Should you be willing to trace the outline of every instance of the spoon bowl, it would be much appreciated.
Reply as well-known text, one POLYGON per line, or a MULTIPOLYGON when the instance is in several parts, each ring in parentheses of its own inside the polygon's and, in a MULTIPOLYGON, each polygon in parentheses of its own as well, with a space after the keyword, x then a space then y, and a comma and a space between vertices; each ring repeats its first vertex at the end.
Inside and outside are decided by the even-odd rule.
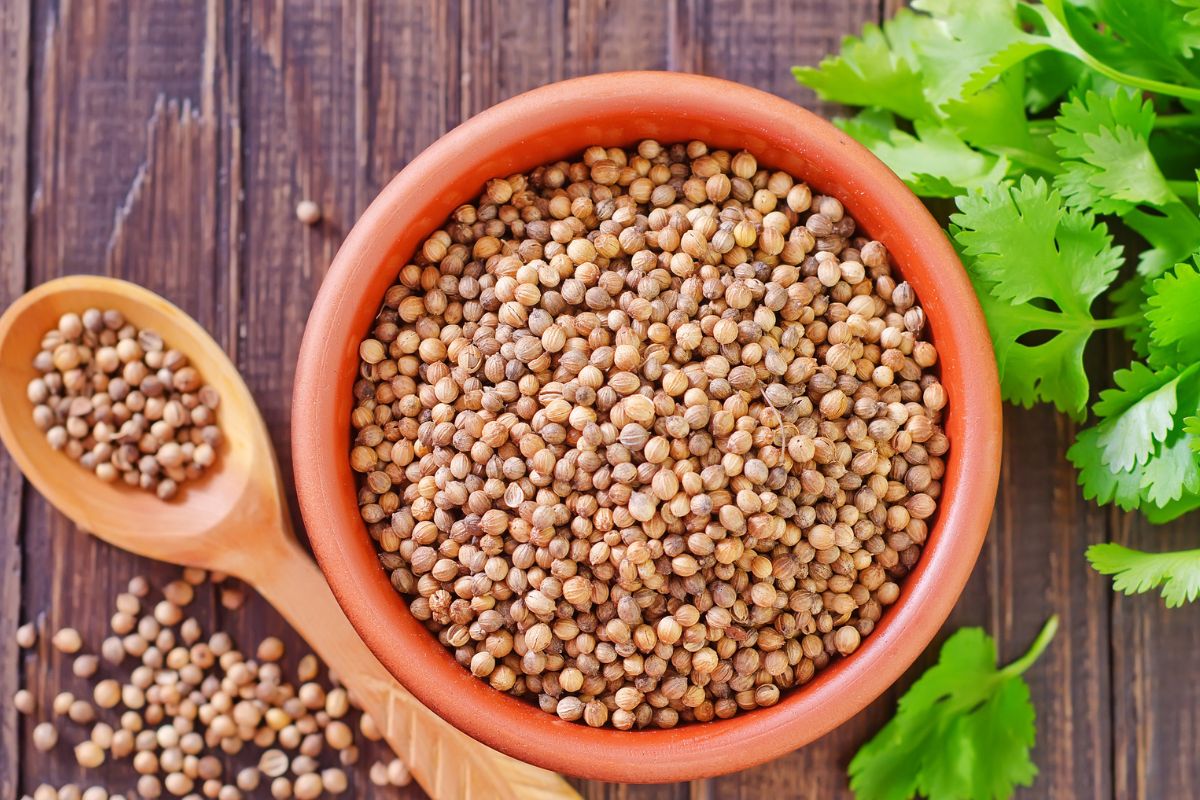
POLYGON ((0 319, 0 437, 26 477, 53 505, 83 529, 119 547, 154 559, 226 571, 236 559, 239 574, 252 566, 253 550, 233 540, 239 531, 257 528, 282 547, 290 530, 281 502, 281 480, 266 429, 250 392, 224 351, 191 317, 155 293, 125 281, 97 276, 70 276, 42 284, 16 301, 0 319), (28 383, 39 375, 31 363, 45 332, 55 328, 61 315, 89 308, 119 310, 130 324, 159 333, 171 347, 185 353, 207 383, 216 388, 221 398, 216 420, 224 435, 215 463, 200 480, 184 483, 177 498, 167 503, 141 488, 100 481, 51 446, 31 421, 32 407, 24 392, 28 383))
POLYGON ((296 541, 283 500, 280 472, 265 424, 245 383, 220 346, 187 314, 154 293, 124 281, 96 276, 73 276, 51 281, 20 297, 0 318, 0 439, 26 477, 56 507, 81 528, 118 547, 154 559, 231 574, 254 586, 313 647, 366 713, 372 717, 394 751, 402 757, 431 798, 569 800, 579 796, 559 775, 508 758, 467 737, 421 705, 375 659, 342 613, 322 574, 296 541), (185 484, 177 498, 167 502, 139 488, 104 482, 50 446, 33 422, 25 387, 38 374, 32 364, 45 332, 56 327, 61 315, 90 308, 119 310, 135 327, 156 331, 170 347, 181 351, 221 397, 216 419, 224 435, 215 463, 201 479, 185 484))

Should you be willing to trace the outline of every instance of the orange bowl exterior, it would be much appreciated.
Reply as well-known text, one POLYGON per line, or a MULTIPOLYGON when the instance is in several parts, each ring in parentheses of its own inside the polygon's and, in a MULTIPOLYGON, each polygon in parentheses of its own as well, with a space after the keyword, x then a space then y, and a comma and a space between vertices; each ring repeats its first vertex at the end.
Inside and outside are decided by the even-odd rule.
POLYGON ((827 122, 779 97, 722 80, 676 73, 626 72, 580 78, 545 86, 499 104, 462 124, 435 142, 391 181, 352 229, 323 283, 304 333, 294 392, 292 435, 296 485, 308 535, 325 575, 353 625, 385 666, 428 707, 474 738, 519 759, 571 775, 601 780, 644 783, 695 779, 757 765, 811 742, 852 717, 888 688, 929 644, 955 604, 972 570, 986 533, 997 487, 1001 447, 1001 411, 997 375, 985 321, 968 279, 945 235, 917 198, 873 155, 827 122), (664 730, 622 731, 592 728, 560 720, 471 676, 410 613, 384 573, 357 511, 355 478, 349 466, 351 387, 357 376, 357 347, 399 269, 422 241, 459 205, 478 196, 486 180, 577 154, 590 144, 626 146, 645 137, 670 142, 698 139, 728 150, 748 149, 765 166, 782 169, 841 200, 864 231, 887 246, 897 270, 917 291, 940 355, 941 377, 950 399, 945 426, 950 443, 940 507, 918 566, 903 582, 901 597, 852 657, 837 661, 804 686, 786 693, 777 705, 722 720, 664 730))

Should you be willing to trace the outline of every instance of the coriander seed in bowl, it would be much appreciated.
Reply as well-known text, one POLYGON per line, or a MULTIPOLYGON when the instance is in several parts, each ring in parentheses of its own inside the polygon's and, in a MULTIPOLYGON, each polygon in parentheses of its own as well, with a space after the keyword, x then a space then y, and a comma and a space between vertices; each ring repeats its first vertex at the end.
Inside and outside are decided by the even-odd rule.
POLYGON ((359 350, 350 466, 359 476, 358 508, 396 590, 408 598, 408 607, 471 674, 568 721, 627 730, 723 719, 775 703, 837 660, 851 656, 901 594, 904 578, 918 563, 940 497, 949 444, 941 423, 947 399, 924 312, 912 287, 894 276, 886 247, 862 234, 837 197, 817 194, 788 172, 761 168, 752 153, 646 139, 630 149, 591 146, 576 158, 489 181, 477 202, 460 206, 400 270, 359 350))

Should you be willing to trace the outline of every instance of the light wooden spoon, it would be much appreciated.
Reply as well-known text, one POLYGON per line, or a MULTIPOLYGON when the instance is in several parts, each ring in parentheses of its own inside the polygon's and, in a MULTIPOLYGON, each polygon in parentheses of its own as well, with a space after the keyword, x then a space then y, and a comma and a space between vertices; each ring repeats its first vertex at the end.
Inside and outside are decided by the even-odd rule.
POLYGON ((129 283, 104 277, 78 276, 53 280, 20 297, 0 318, 0 438, 26 477, 53 505, 83 529, 116 546, 153 559, 228 573, 254 586, 309 643, 383 730, 386 739, 429 795, 439 800, 498 798, 579 798, 561 776, 507 757, 471 739, 422 706, 379 663, 350 626, 318 568, 297 543, 284 500, 279 469, 262 417, 236 368, 213 339, 188 315, 156 294, 129 283), (169 346, 184 353, 222 397, 217 420, 225 436, 214 469, 197 483, 185 485, 177 499, 165 503, 149 492, 102 482, 50 446, 33 423, 25 386, 37 374, 31 365, 44 333, 57 325, 60 315, 89 308, 120 310, 133 325, 158 332, 169 346))

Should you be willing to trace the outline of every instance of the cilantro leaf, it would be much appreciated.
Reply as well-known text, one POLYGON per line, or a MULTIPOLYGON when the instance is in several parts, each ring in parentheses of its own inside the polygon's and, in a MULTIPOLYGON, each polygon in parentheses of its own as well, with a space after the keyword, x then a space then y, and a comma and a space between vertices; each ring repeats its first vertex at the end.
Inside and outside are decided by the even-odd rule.
POLYGON ((952 0, 914 0, 913 7, 928 13, 936 20, 944 35, 938 46, 924 48, 916 52, 928 81, 926 96, 932 105, 940 107, 953 100, 960 99, 985 87, 1005 71, 1028 57, 1053 47, 1051 38, 1025 31, 1018 17, 1016 0, 987 0, 966 4, 952 0))
POLYGON ((1189 509, 1188 496, 1200 494, 1200 464, 1196 450, 1196 435, 1185 427, 1184 418, 1195 414, 1200 403, 1199 361, 1181 371, 1170 368, 1153 371, 1140 362, 1116 374, 1118 388, 1104 392, 1094 409, 1100 419, 1097 425, 1080 432, 1066 455, 1078 469, 1085 496, 1101 502, 1115 501, 1122 508, 1129 509, 1140 506, 1157 520, 1163 520, 1189 509))
POLYGON ((792 73, 796 80, 812 89, 823 99, 835 102, 886 109, 909 119, 932 117, 932 109, 925 98, 923 82, 915 52, 919 42, 941 35, 935 30, 932 19, 903 9, 881 26, 866 24, 859 37, 847 36, 842 40, 841 51, 822 60, 817 67, 792 67, 792 73))
POLYGON ((1142 102, 1140 94, 1120 90, 1109 98, 1090 91, 1063 104, 1056 122, 1058 130, 1050 137, 1065 162, 1056 183, 1071 206, 1089 207, 1097 213, 1125 213, 1141 202, 1161 207, 1177 200, 1158 167, 1149 147, 1149 137, 1154 125, 1155 114, 1150 101, 1142 102))
POLYGON ((1102 504, 1114 503, 1124 511, 1136 508, 1141 498, 1141 474, 1137 472, 1113 472, 1102 461, 1097 440, 1100 433, 1095 426, 1079 431, 1075 441, 1067 451, 1067 457, 1079 472, 1078 481, 1082 488, 1084 498, 1102 504))
POLYGON ((1030 785, 1038 772, 1029 755, 1035 740, 1035 713, 1023 674, 1048 646, 1057 628, 1057 617, 1050 618, 1025 656, 1003 668, 997 670, 995 642, 980 628, 962 628, 947 640, 940 651, 938 663, 926 671, 899 701, 896 716, 857 752, 850 765, 851 788, 859 800, 905 800, 918 793, 934 800, 957 798, 984 800, 1009 797, 1017 785, 1030 785))
POLYGON ((1016 305, 1038 298, 1052 301, 1065 313, 1091 319, 1090 304, 1112 282, 1121 263, 1121 247, 1114 247, 1104 224, 1095 222, 1091 214, 1064 209, 1061 196, 1043 181, 1024 176, 1018 185, 1000 184, 958 198, 959 213, 950 220, 961 229, 955 237, 967 255, 974 258, 973 267, 985 279, 995 284, 994 294, 1016 305))
POLYGON ((916 121, 912 135, 897 128, 891 115, 884 112, 866 111, 851 119, 839 121, 839 126, 855 139, 866 146, 918 195, 929 197, 953 197, 965 189, 992 183, 1003 178, 1008 166, 1006 159, 974 150, 949 129, 934 122, 916 121))
POLYGON ((1166 273, 1151 284, 1152 293, 1147 300, 1146 318, 1149 323, 1149 334, 1151 346, 1150 361, 1159 364, 1181 365, 1200 354, 1200 328, 1194 315, 1200 306, 1200 267, 1195 262, 1178 264, 1173 271, 1166 273))
POLYGON ((959 213, 952 216, 953 234, 977 290, 992 334, 1005 397, 1026 405, 1038 400, 1054 403, 1060 410, 1082 418, 1088 397, 1088 383, 1082 356, 1089 337, 1100 326, 1089 311, 1093 300, 1113 281, 1121 262, 1121 247, 1113 245, 1106 227, 1085 212, 1064 209, 1061 197, 1043 181, 1024 177, 1018 185, 996 184, 957 198, 959 213), (1021 339, 1037 330, 1053 333, 1051 340, 1032 346, 1021 339))
POLYGON ((1123 214, 1122 220, 1153 246, 1149 249, 1143 250, 1139 256, 1137 269, 1139 274, 1151 278, 1155 277, 1200 251, 1200 218, 1180 200, 1157 209, 1135 209, 1123 214))
POLYGON ((1092 567, 1102 574, 1114 576, 1113 586, 1115 590, 1131 595, 1150 591, 1160 588, 1167 607, 1177 607, 1200 598, 1200 549, 1159 553, 1150 553, 1131 549, 1115 543, 1093 544, 1086 552, 1092 567))
POLYGON ((1097 415, 1107 419, 1107 424, 1100 426, 1097 443, 1103 452, 1103 464, 1114 471, 1127 471, 1146 462, 1156 443, 1162 442, 1171 429, 1178 401, 1176 388, 1182 376, 1172 369, 1156 372, 1140 362, 1134 362, 1129 369, 1119 371, 1113 376, 1118 388, 1104 390, 1093 409, 1097 415))

